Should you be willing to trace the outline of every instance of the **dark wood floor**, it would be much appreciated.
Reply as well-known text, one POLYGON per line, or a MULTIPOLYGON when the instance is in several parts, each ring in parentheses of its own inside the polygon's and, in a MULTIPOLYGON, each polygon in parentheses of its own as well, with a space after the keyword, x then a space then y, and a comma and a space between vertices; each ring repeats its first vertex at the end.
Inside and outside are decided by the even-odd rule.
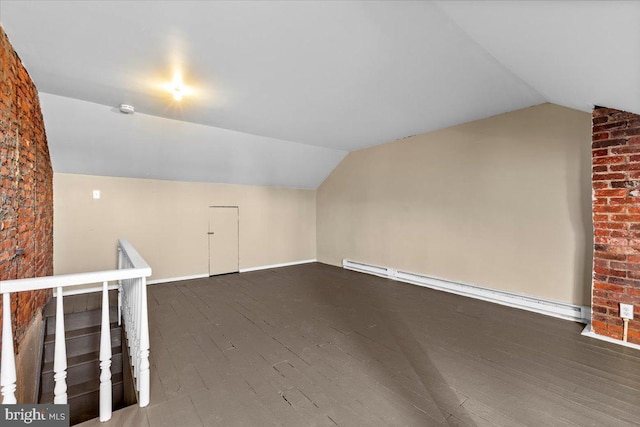
POLYGON ((144 409, 130 407, 115 413, 112 422, 95 425, 168 426, 415 426, 448 425, 479 426, 623 426, 640 424, 640 352, 581 336, 583 325, 319 264, 306 265, 149 286, 151 340, 151 405, 144 409))

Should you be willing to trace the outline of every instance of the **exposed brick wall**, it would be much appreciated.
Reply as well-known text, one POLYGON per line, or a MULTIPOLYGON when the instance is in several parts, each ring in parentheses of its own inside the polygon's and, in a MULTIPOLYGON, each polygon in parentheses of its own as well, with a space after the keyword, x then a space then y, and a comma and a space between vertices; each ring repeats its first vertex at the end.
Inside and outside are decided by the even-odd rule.
POLYGON ((618 339, 622 339, 623 323, 619 315, 619 303, 635 304, 634 320, 629 323, 629 342, 640 343, 640 259, 640 115, 608 108, 595 107, 592 117, 593 206, 594 235, 594 261, 592 307, 592 325, 594 332, 618 339))
MULTIPOLYGON (((13 49, 4 31, 0 27, 0 280, 53 275, 53 207, 52 170, 37 90, 21 61, 13 49), (24 249, 24 255, 16 255, 17 249, 24 249)), ((46 303, 50 296, 50 291, 37 291, 12 295, 13 328, 18 352, 21 339, 35 315, 46 303)), ((0 325, 2 320, 0 307, 0 325)))

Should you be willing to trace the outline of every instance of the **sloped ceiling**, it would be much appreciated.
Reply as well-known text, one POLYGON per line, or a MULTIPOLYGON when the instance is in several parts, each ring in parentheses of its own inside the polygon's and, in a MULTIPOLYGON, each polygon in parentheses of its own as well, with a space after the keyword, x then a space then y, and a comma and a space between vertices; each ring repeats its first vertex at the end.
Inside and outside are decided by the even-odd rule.
POLYGON ((317 187, 344 156, 343 151, 248 134, 240 132, 137 113, 131 116, 120 113, 116 108, 40 92, 40 99, 49 139, 56 138, 51 144, 54 171, 94 175, 154 178, 183 181, 215 182, 313 189, 317 187))
POLYGON ((588 112, 594 103, 640 112, 640 43, 638 2, 504 2, 288 2, 128 1, 48 2, 0 0, 0 21, 40 91, 54 168, 58 172, 65 172, 316 188, 348 151, 549 101, 588 112), (178 104, 161 87, 179 69, 194 93, 178 104), (121 103, 133 104, 137 113, 126 117, 113 109, 121 103))
POLYGON ((594 105, 606 106, 640 114, 640 1, 439 1, 438 5, 466 33, 504 66, 537 91, 549 102, 584 111, 590 111, 594 105))

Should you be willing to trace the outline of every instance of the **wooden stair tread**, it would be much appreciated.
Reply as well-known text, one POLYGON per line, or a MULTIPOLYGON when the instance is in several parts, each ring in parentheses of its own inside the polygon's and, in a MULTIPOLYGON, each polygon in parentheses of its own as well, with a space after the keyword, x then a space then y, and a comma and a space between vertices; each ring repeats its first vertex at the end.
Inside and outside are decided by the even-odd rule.
MULTIPOLYGON (((66 353, 67 357, 75 357, 80 355, 99 351, 101 342, 101 337, 100 326, 89 328, 85 328, 67 336, 65 341, 66 353)), ((53 361, 55 356, 55 342, 52 335, 46 338, 48 338, 44 345, 43 360, 45 363, 53 361)), ((113 326, 109 331, 111 343, 111 347, 122 345, 122 328, 113 326)))
MULTIPOLYGON (((75 425, 88 420, 99 417, 99 390, 97 390, 74 398, 68 401, 70 410, 70 424, 75 425)), ((126 406, 125 403, 123 393, 123 382, 118 383, 114 383, 112 388, 113 392, 112 399, 112 410, 115 411, 126 406)))
MULTIPOLYGON (((66 381, 68 386, 82 383, 92 379, 99 378, 100 374, 100 359, 96 359, 79 364, 68 366, 66 381)), ((40 389, 40 394, 52 393, 55 385, 55 373, 52 369, 41 374, 40 389)), ((111 373, 114 375, 123 371, 128 361, 124 361, 124 353, 117 353, 112 355, 111 360, 111 373)))
MULTIPOLYGON (((64 311, 65 315, 82 312, 97 310, 101 310, 102 292, 93 292, 93 293, 65 296, 64 299, 64 311)), ((54 296, 45 307, 43 314, 44 317, 48 317, 55 316, 56 312, 56 299, 54 296)), ((117 291, 112 289, 109 293, 109 307, 117 306, 117 291)))
MULTIPOLYGON (((100 379, 96 378, 76 385, 69 386, 67 390, 68 401, 100 390, 100 379)), ((50 392, 42 394, 40 401, 41 404, 45 404, 52 403, 54 399, 54 394, 50 392)), ((112 387, 123 382, 123 373, 117 373, 112 375, 111 382, 112 380, 112 387)))
MULTIPOLYGON (((99 360, 99 351, 98 351, 67 358, 68 370, 72 367, 94 362, 99 360)), ((53 371, 54 362, 44 362, 42 368, 42 375, 49 373, 53 371)), ((121 346, 120 345, 112 347, 111 351, 113 356, 122 352, 121 346)))
MULTIPOLYGON (((70 331, 87 327, 99 325, 101 324, 102 316, 102 308, 99 309, 81 312, 77 312, 64 315, 65 331, 70 331)), ((46 334, 49 335, 54 334, 57 321, 56 316, 52 314, 52 316, 47 317, 47 323, 46 334)), ((118 312, 117 307, 111 306, 109 309, 109 319, 110 323, 118 322, 118 312)))
MULTIPOLYGON (((68 340, 80 337, 89 335, 100 334, 101 330, 101 324, 96 326, 86 327, 85 328, 70 330, 72 331, 65 331, 65 339, 68 340)), ((52 334, 45 336, 44 344, 55 343, 55 334, 52 334)), ((110 330, 119 329, 117 322, 112 322, 114 323, 110 323, 110 330)))

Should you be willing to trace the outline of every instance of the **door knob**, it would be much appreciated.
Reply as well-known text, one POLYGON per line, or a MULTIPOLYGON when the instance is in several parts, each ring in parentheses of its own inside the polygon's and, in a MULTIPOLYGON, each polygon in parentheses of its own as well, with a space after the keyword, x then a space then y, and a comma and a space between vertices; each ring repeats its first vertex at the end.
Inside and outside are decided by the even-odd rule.
POLYGON ((210 235, 214 235, 216 233, 212 232, 209 232, 206 234, 210 235))

